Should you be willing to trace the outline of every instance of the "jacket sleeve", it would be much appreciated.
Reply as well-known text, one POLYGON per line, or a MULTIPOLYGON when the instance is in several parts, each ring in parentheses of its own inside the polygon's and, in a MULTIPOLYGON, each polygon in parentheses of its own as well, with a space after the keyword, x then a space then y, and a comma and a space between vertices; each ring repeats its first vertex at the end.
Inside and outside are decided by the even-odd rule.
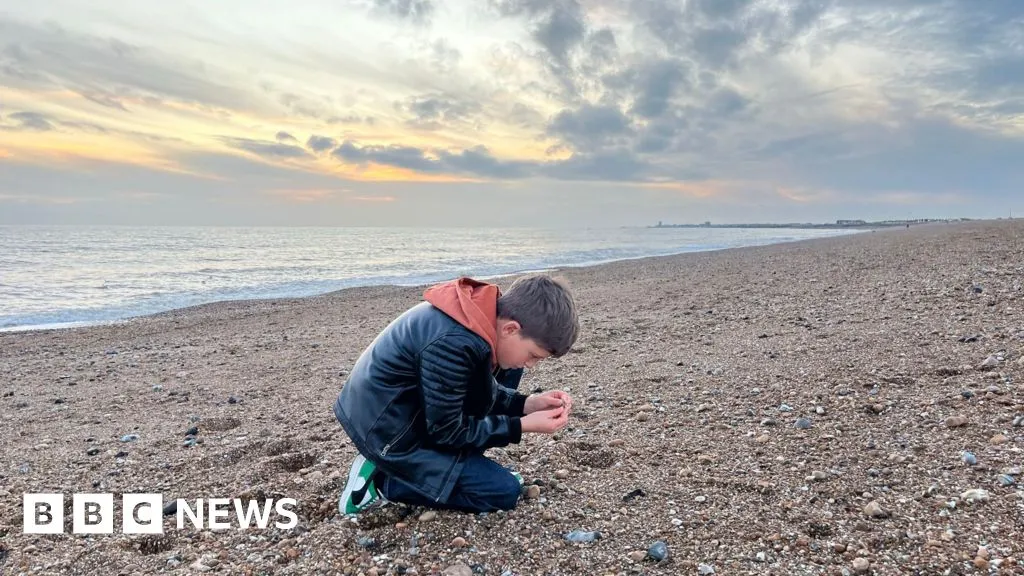
POLYGON ((520 418, 503 414, 493 414, 480 418, 466 415, 463 409, 469 385, 480 363, 479 355, 470 339, 457 335, 437 339, 421 351, 419 368, 423 394, 427 441, 434 446, 451 449, 472 448, 482 450, 520 442, 522 433, 520 418))
POLYGON ((491 412, 493 414, 504 414, 512 416, 523 416, 525 403, 527 395, 519 393, 517 389, 523 373, 523 368, 499 371, 496 377, 497 398, 491 412))

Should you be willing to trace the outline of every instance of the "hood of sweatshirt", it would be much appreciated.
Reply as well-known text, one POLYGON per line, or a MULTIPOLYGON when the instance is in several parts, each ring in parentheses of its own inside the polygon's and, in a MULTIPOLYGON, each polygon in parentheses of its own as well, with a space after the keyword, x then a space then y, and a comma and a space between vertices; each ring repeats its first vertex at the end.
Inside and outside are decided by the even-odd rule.
POLYGON ((439 309, 468 329, 482 337, 491 346, 491 368, 497 365, 496 351, 497 335, 496 331, 497 301, 501 293, 499 286, 466 277, 460 278, 432 286, 425 290, 424 295, 425 300, 439 309))

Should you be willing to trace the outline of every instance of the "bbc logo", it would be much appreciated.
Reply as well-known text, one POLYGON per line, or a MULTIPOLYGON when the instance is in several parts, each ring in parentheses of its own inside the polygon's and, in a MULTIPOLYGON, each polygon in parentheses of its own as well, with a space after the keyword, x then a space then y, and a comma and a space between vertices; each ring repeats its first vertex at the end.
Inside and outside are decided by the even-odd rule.
MULTIPOLYGON (((74 493, 72 503, 72 532, 78 534, 112 534, 114 529, 114 495, 109 493, 74 493)), ((24 493, 23 498, 23 532, 27 534, 64 534, 64 495, 59 493, 24 493)), ((163 534, 162 516, 163 494, 123 493, 122 498, 122 532, 129 534, 163 534)))

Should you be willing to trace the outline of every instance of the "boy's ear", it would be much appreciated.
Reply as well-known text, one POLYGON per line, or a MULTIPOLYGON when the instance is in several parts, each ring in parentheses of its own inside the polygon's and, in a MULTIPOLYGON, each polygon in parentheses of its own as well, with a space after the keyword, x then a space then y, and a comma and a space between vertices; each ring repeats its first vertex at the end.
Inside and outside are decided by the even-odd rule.
POLYGON ((504 335, 509 336, 516 334, 521 330, 521 325, 517 321, 513 320, 506 320, 502 325, 501 331, 504 335))

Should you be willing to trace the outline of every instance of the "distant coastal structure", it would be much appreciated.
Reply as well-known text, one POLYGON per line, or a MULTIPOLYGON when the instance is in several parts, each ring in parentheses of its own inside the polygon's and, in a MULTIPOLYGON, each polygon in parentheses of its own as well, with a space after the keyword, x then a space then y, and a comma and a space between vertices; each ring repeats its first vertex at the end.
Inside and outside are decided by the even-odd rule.
POLYGON ((864 229, 894 227, 908 227, 912 225, 931 223, 943 223, 969 221, 969 218, 959 218, 955 219, 917 219, 901 220, 867 221, 860 219, 840 219, 832 223, 752 223, 712 224, 709 220, 699 224, 666 224, 662 221, 648 228, 761 228, 818 229, 864 229))

